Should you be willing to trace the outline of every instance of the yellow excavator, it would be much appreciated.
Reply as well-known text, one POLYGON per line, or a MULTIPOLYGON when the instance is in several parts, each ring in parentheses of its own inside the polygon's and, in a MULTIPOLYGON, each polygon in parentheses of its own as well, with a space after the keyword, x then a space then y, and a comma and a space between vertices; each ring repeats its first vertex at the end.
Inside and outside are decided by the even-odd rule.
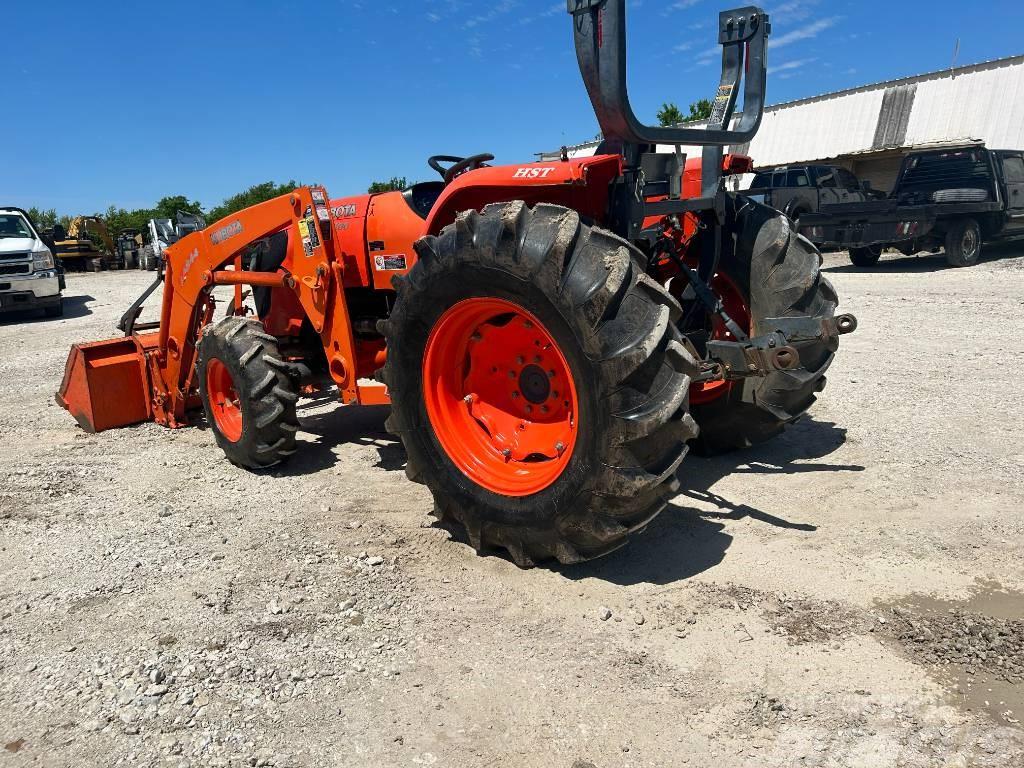
POLYGON ((65 268, 97 270, 107 266, 120 266, 116 263, 118 252, 103 220, 97 216, 77 216, 70 223, 65 233, 59 225, 55 227, 53 236, 56 248, 56 256, 65 268), (106 256, 101 252, 89 235, 97 236, 106 250, 106 256))

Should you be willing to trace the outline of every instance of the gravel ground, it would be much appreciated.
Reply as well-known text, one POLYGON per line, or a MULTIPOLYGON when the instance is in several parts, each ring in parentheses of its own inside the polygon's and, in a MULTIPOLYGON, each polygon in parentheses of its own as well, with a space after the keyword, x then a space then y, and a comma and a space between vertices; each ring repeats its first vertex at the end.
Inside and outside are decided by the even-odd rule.
POLYGON ((1024 764, 1022 653, 1024 646, 1024 460, 1021 386, 1012 362, 1024 349, 1024 259, 1018 246, 969 270, 947 270, 941 257, 889 257, 871 270, 853 270, 839 253, 826 256, 826 268, 861 330, 845 338, 827 390, 810 416, 772 444, 714 460, 690 457, 680 470, 685 491, 633 545, 601 561, 572 568, 520 570, 501 557, 477 557, 461 539, 431 524, 429 493, 405 479, 403 450, 383 429, 385 410, 306 402, 300 410, 302 449, 287 466, 261 475, 228 465, 204 427, 170 431, 151 424, 88 436, 53 401, 70 343, 113 336, 116 319, 149 278, 136 272, 71 275, 63 321, 7 316, 0 324, 0 765, 107 766, 596 766, 1018 766, 1024 764))

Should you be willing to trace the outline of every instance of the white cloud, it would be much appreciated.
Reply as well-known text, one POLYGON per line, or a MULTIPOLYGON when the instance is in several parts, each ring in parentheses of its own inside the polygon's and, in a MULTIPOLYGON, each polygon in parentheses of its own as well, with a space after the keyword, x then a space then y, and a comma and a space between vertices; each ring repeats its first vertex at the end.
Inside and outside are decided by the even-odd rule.
POLYGON ((517 0, 501 0, 487 12, 471 18, 465 22, 464 27, 468 29, 476 27, 494 20, 500 16, 508 13, 515 8, 518 4, 517 0))
POLYGON ((769 73, 779 73, 799 69, 818 60, 817 58, 807 58, 805 59, 794 60, 771 66, 769 69, 769 73))
POLYGON ((769 38, 769 48, 774 50, 798 41, 815 37, 821 32, 833 26, 839 21, 840 17, 825 18, 795 29, 774 39, 769 38))

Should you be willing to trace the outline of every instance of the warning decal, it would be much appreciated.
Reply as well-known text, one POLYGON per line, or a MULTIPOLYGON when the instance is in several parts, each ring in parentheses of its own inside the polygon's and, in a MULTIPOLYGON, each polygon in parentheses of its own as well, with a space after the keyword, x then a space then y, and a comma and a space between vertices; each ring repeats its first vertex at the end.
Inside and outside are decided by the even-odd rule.
POLYGON ((403 253, 402 255, 378 255, 374 257, 374 266, 376 270, 381 271, 406 270, 407 266, 407 261, 406 257, 403 253))
POLYGON ((709 126, 724 127, 723 124, 727 107, 732 95, 733 85, 723 85, 719 87, 718 92, 712 106, 712 111, 709 120, 709 126))

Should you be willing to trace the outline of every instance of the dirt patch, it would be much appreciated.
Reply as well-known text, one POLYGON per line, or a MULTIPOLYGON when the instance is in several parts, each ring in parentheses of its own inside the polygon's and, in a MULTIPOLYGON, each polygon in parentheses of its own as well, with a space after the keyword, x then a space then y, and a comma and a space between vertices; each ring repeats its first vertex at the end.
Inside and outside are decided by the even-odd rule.
POLYGON ((939 600, 921 596, 913 596, 881 609, 879 619, 882 633, 896 640, 920 662, 950 683, 959 704, 969 709, 983 710, 1003 722, 1016 725, 1024 718, 1024 594, 1006 590, 997 582, 984 582, 964 601, 939 600))

